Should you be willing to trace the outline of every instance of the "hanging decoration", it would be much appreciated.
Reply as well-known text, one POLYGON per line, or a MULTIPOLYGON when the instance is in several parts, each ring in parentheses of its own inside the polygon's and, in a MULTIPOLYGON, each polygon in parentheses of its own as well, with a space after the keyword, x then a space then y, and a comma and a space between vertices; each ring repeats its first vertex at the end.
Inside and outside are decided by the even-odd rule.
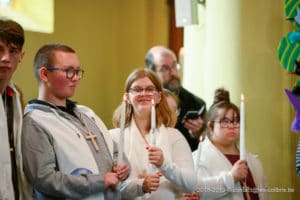
MULTIPOLYGON (((300 32, 299 27, 300 29, 300 0, 284 0, 285 4, 285 12, 287 19, 295 26, 295 30, 290 32, 285 36, 281 40, 278 47, 278 56, 280 63, 284 70, 288 72, 291 75, 296 76, 300 76, 300 32)), ((285 92, 288 98, 296 113, 296 114, 291 126, 291 130, 294 132, 300 132, 300 79, 294 85, 291 90, 285 89, 285 92)))

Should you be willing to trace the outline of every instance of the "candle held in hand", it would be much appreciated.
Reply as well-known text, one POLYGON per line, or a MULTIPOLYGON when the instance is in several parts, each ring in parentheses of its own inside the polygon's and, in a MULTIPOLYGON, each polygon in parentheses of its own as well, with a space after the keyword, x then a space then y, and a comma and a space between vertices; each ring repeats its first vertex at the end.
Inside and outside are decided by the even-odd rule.
POLYGON ((123 100, 121 107, 121 111, 120 128, 119 144, 118 148, 119 146, 118 151, 119 149, 118 158, 118 165, 120 165, 123 161, 124 145, 124 136, 125 126, 126 104, 125 96, 124 95, 123 100))
POLYGON ((240 111, 240 160, 244 160, 246 159, 246 155, 245 140, 245 111, 244 96, 245 95, 241 94, 241 98, 240 111))
POLYGON ((151 123, 150 138, 150 142, 152 146, 155 146, 156 141, 155 140, 155 136, 156 120, 156 115, 155 106, 154 99, 152 99, 151 114, 151 123))

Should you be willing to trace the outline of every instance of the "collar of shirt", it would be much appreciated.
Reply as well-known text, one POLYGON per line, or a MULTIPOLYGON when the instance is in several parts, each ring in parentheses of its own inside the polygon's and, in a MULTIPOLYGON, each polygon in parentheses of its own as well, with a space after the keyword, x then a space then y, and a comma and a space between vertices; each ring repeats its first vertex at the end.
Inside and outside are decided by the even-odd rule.
POLYGON ((29 101, 29 104, 33 104, 33 103, 45 105, 49 106, 53 108, 61 110, 70 114, 76 117, 77 117, 74 112, 74 108, 76 107, 76 102, 74 101, 72 101, 68 99, 66 101, 66 107, 62 106, 56 106, 45 101, 39 100, 37 99, 33 99, 29 101))
POLYGON ((14 96, 14 91, 11 87, 7 86, 5 92, 7 95, 11 97, 14 96))

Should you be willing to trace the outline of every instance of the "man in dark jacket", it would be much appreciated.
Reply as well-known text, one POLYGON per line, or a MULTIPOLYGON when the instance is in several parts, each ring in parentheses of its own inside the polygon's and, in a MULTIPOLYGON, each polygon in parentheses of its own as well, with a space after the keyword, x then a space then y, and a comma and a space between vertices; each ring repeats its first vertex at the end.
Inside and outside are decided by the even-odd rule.
POLYGON ((203 129, 203 117, 206 111, 205 106, 205 102, 200 98, 196 96, 181 86, 177 64, 177 59, 175 53, 169 49, 163 46, 153 46, 147 53, 145 59, 146 64, 148 68, 156 72, 162 83, 165 88, 170 90, 178 96, 179 100, 179 113, 176 126, 175 127, 184 135, 193 151, 197 148, 199 141, 199 137, 203 129), (195 111, 196 116, 189 118, 184 118, 188 111, 195 111))

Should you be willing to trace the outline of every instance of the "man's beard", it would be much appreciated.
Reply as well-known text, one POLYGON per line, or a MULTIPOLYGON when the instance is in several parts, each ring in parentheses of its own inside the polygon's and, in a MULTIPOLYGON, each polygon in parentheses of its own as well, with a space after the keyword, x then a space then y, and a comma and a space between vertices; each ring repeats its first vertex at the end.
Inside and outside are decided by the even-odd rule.
POLYGON ((163 84, 164 88, 169 90, 177 95, 179 94, 180 87, 181 83, 179 78, 177 77, 172 77, 171 80, 170 79, 167 83, 163 84))

